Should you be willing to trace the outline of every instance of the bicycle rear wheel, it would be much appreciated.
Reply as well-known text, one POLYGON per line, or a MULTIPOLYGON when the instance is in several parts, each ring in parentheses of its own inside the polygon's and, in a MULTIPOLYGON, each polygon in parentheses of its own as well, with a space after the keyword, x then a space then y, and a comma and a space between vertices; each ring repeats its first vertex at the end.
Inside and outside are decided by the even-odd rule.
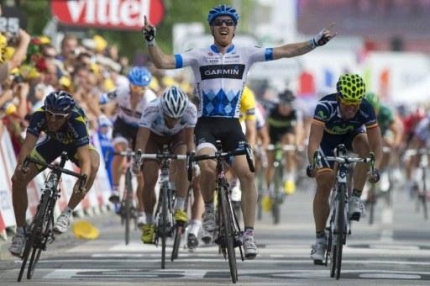
POLYGON ((233 226, 233 216, 229 204, 227 196, 227 189, 222 187, 219 194, 221 199, 222 217, 224 228, 225 243, 227 247, 227 251, 229 263, 231 278, 233 283, 236 283, 238 279, 238 274, 237 269, 235 249, 235 240, 233 226))

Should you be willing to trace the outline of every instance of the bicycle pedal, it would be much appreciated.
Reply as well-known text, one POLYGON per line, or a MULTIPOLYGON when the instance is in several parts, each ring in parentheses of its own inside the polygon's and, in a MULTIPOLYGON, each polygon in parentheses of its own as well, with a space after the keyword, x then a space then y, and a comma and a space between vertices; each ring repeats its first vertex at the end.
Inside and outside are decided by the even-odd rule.
POLYGON ((314 260, 314 265, 320 265, 322 266, 327 265, 321 260, 314 260))

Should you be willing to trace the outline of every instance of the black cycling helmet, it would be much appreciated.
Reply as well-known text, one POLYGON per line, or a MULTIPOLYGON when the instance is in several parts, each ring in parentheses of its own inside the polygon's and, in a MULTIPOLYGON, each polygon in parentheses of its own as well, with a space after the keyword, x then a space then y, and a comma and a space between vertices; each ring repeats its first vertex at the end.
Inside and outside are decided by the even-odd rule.
POLYGON ((296 98, 292 91, 288 89, 287 89, 280 93, 279 92, 278 99, 279 97, 279 102, 284 103, 289 103, 293 102, 296 98))
POLYGON ((60 91, 55 91, 50 93, 46 98, 44 102, 44 104, 45 110, 50 111, 54 113, 62 113, 64 114, 69 113, 72 111, 76 104, 73 98, 69 93, 65 91, 59 90, 60 91))

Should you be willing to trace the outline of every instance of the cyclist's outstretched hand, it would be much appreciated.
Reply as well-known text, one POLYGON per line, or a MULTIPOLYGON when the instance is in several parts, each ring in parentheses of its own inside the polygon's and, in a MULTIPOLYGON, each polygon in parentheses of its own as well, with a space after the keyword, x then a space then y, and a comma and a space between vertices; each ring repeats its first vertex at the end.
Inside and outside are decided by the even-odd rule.
POLYGON ((313 48, 314 48, 325 45, 328 42, 334 37, 338 34, 329 30, 336 24, 334 22, 330 24, 328 28, 326 28, 322 29, 319 33, 312 38, 310 42, 313 48))
POLYGON ((156 32, 156 28, 149 23, 146 14, 144 17, 144 25, 142 28, 142 32, 146 41, 148 42, 152 42, 155 38, 156 32))

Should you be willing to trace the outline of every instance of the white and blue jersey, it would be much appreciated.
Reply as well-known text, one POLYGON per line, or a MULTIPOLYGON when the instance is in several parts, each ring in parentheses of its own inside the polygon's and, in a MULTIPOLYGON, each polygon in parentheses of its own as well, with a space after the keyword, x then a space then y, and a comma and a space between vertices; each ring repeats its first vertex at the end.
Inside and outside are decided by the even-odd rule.
POLYGON ((186 128, 194 128, 196 124, 197 118, 197 111, 195 105, 189 102, 187 108, 182 116, 178 121, 174 127, 170 128, 168 127, 165 122, 163 110, 161 105, 160 98, 158 98, 150 103, 144 108, 143 115, 140 120, 139 126, 149 129, 154 133, 161 136, 172 136, 178 133, 182 130, 186 128))
POLYGON ((247 77, 247 75, 253 63, 257 62, 273 60, 273 48, 249 47, 237 47, 233 45, 228 48, 225 54, 221 54, 215 44, 206 48, 194 49, 175 55, 176 64, 176 68, 191 67, 195 77, 195 92, 201 101, 198 107, 198 117, 210 117, 239 118, 240 114, 240 99, 247 77))

